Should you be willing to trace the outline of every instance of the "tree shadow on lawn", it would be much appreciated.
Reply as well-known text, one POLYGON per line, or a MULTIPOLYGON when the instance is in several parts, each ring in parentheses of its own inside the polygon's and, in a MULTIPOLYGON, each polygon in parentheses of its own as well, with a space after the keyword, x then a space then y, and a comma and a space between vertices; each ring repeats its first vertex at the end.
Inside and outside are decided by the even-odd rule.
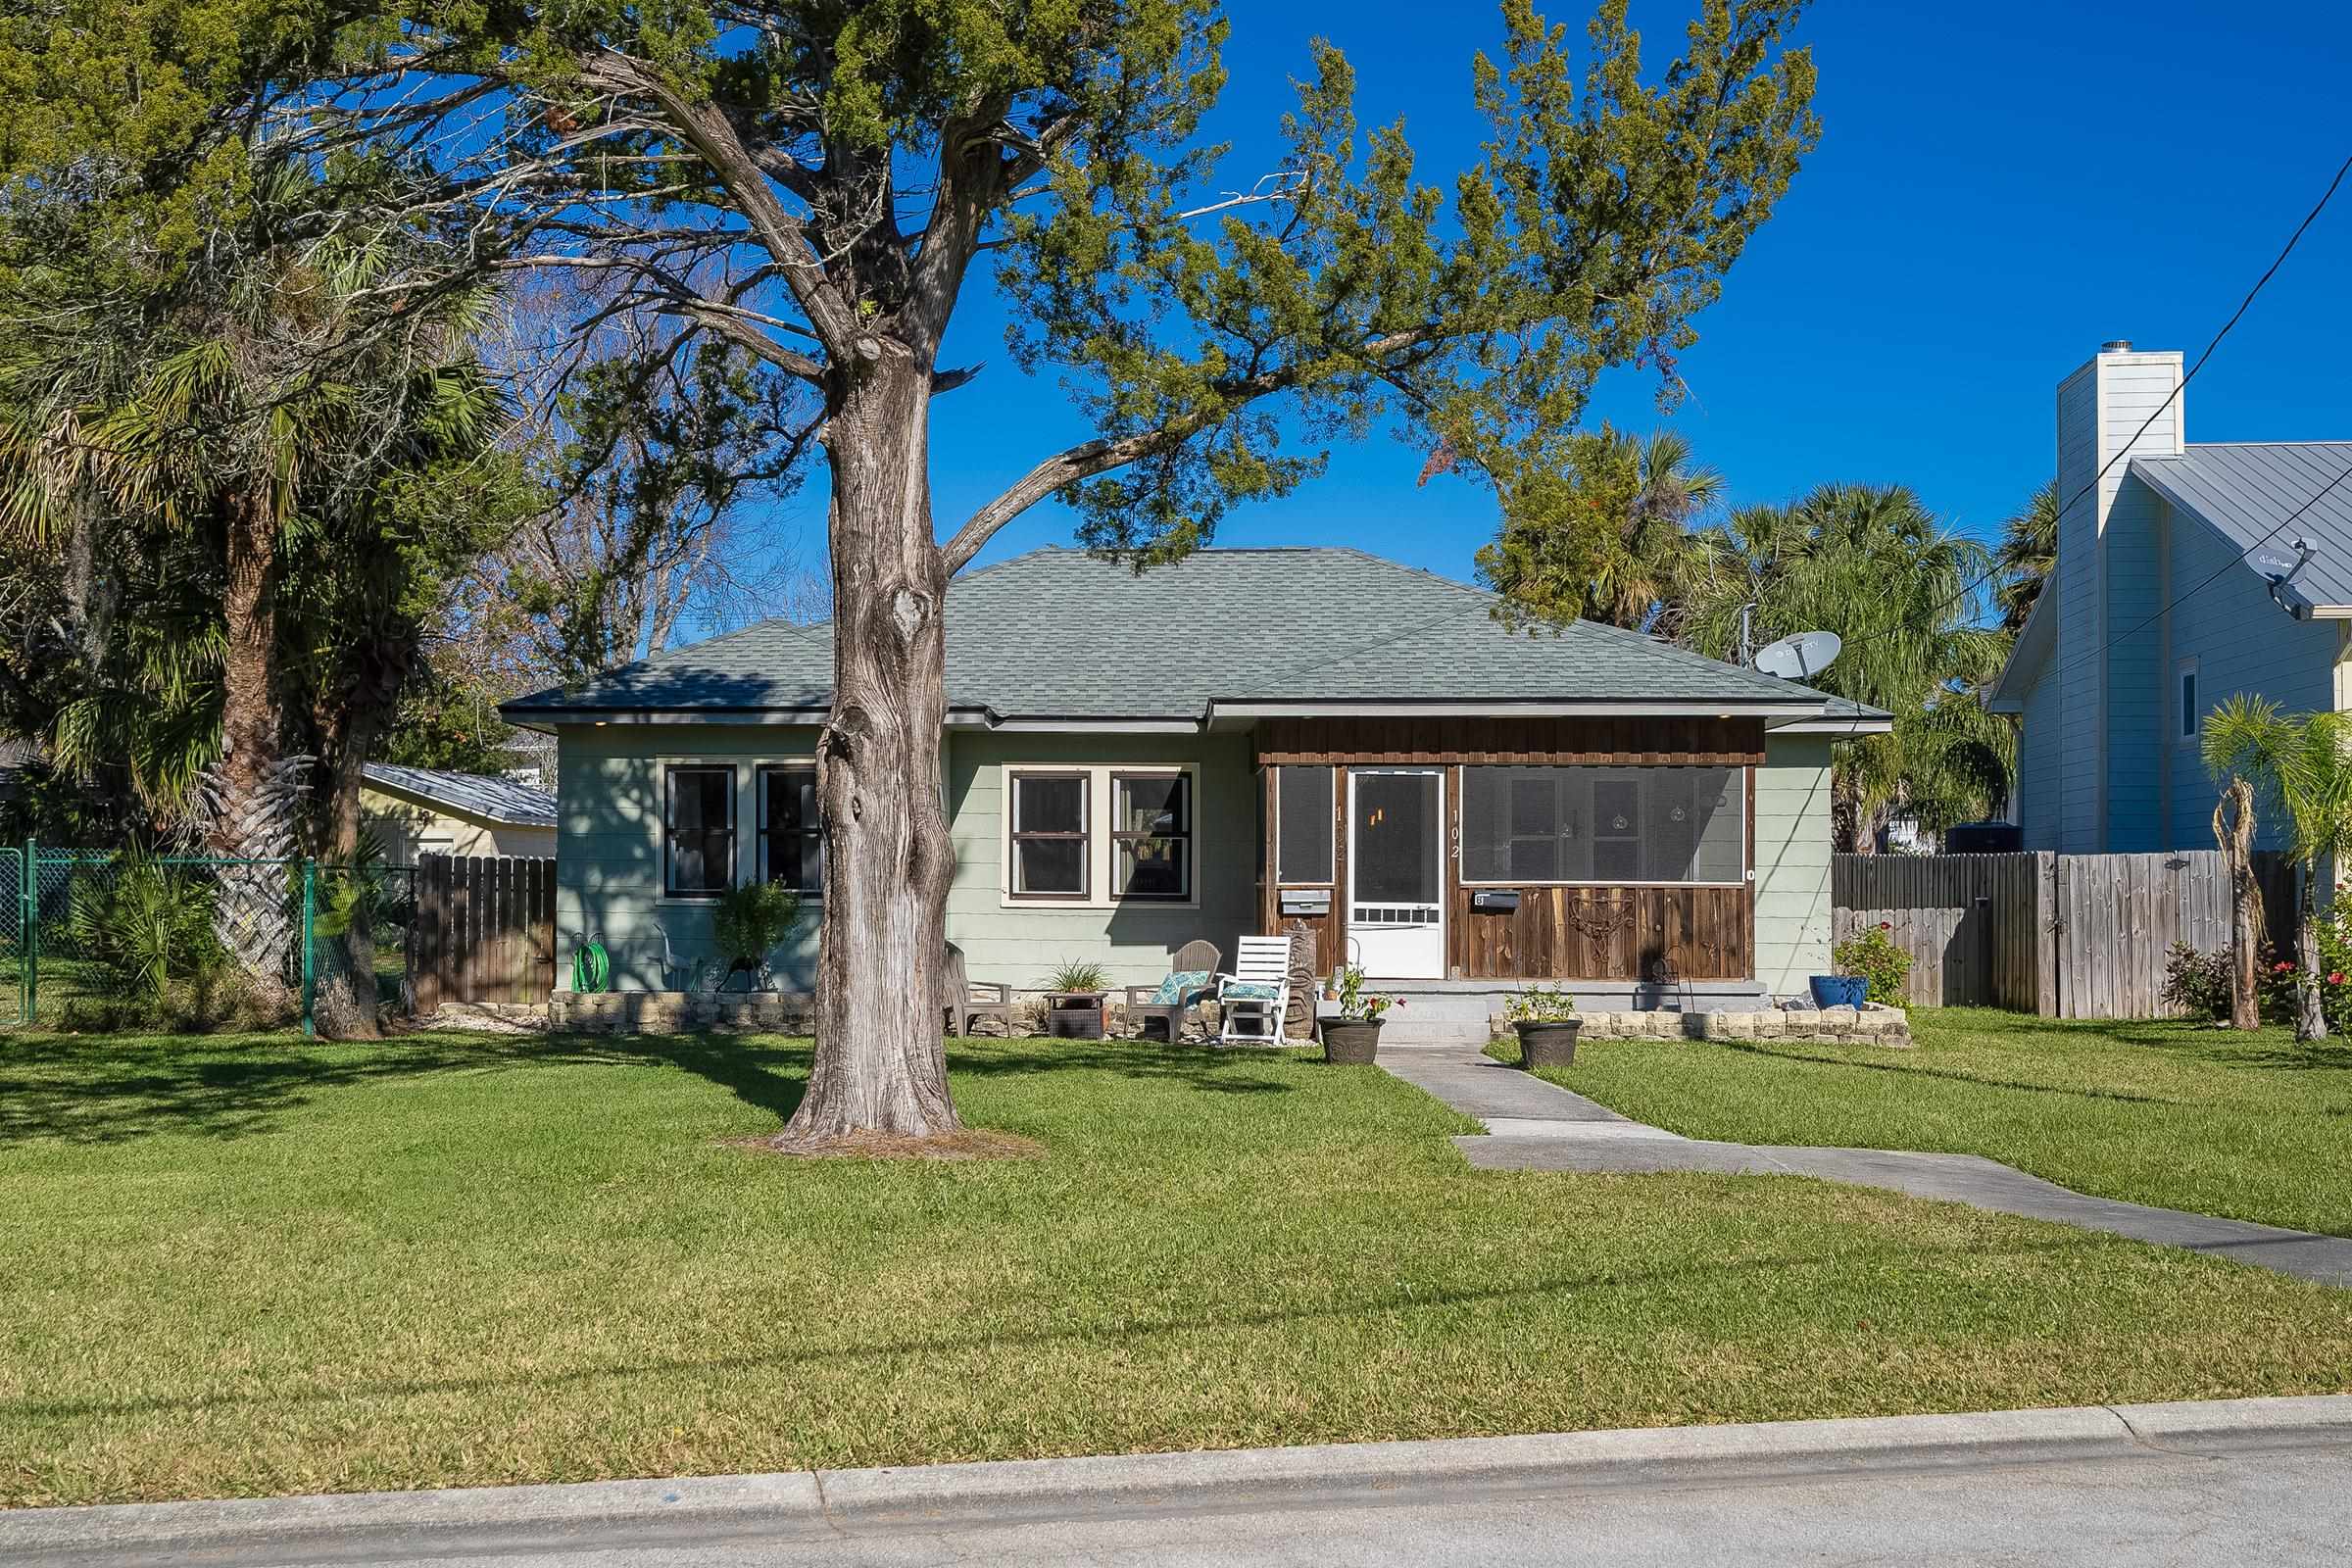
POLYGON ((1711 1041, 1722 1049, 1798 1065, 1886 1073, 1909 1077, 1923 1077, 1982 1087, 2129 1103, 2182 1106, 2190 1102, 2128 1091, 2102 1090, 2034 1083, 1980 1075, 1899 1061, 1861 1061, 1729 1041, 1711 1041))
MULTIPOLYGON (((789 1119, 803 1098, 812 1049, 807 1042, 716 1035, 608 1037, 446 1037, 421 1032, 357 1047, 270 1037, 184 1037, 158 1044, 85 1036, 0 1042, 0 1148, 40 1140, 107 1146, 164 1133, 228 1140, 274 1131, 286 1115, 338 1089, 450 1073, 508 1072, 549 1067, 668 1065, 697 1076, 780 1120, 789 1119)), ((1212 1094, 1293 1093, 1293 1086, 1240 1072, 1251 1062, 1234 1053, 1115 1041, 1055 1043, 1048 1049, 951 1049, 951 1078, 1077 1070, 1110 1071, 1130 1078, 1179 1082, 1212 1094)))
MULTIPOLYGON (((67 1420, 163 1414, 258 1404, 326 1404, 348 1399, 425 1396, 563 1388, 641 1376, 730 1374, 905 1356, 930 1357, 975 1350, 999 1353, 1097 1342, 1106 1347, 1206 1331, 1278 1329, 1452 1307, 1530 1299, 1583 1291, 1688 1285, 1703 1280, 1852 1265, 1853 1253, 1798 1254, 1713 1260, 1643 1269, 1608 1269, 1563 1274, 1514 1284, 1433 1292, 1425 1288, 1276 1309, 1211 1312, 975 1336, 948 1333, 869 1345, 805 1347, 746 1354, 619 1362, 558 1371, 376 1382, 323 1389, 252 1388, 112 1399, 0 1399, 0 1414, 38 1420, 67 1420)), ((2001 1259, 2055 1255, 2131 1244, 2106 1236, 2085 1235, 2045 1241, 1964 1245, 1926 1249, 1932 1257, 2001 1259)))

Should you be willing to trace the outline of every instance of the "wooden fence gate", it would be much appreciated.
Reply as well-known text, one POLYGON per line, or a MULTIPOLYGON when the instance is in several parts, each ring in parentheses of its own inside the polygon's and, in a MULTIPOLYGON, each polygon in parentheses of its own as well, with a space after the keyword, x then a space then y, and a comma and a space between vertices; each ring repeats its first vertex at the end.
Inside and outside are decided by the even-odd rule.
POLYGON ((445 1003, 543 1003, 555 983, 555 862, 554 858, 423 857, 415 869, 416 910, 409 929, 407 957, 416 1014, 429 1017, 445 1003))
MULTIPOLYGON (((2168 1013, 2162 995, 2167 955, 2177 941, 2206 953, 2228 947, 2230 939, 2228 878, 2218 850, 2170 854, 2071 856, 2039 852, 2000 855, 1835 857, 1833 874, 1836 941, 1882 923, 1915 961, 1905 1000, 1915 1004, 1989 1005, 2066 1018, 2150 1018, 2168 1013)), ((2291 946, 2295 916, 2293 868, 2283 856, 2257 854, 2271 944, 2283 953, 2291 946)))

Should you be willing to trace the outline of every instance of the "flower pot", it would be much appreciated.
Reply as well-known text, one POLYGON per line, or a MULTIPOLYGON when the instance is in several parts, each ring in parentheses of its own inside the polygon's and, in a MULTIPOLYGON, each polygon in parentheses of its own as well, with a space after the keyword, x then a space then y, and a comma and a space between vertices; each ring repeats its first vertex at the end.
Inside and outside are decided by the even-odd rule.
POLYGON ((1523 1020, 1513 1023, 1520 1042, 1523 1067, 1531 1071, 1541 1068, 1563 1068, 1573 1064, 1577 1043, 1581 1030, 1581 1020, 1523 1020))
POLYGON ((1832 975, 1810 976, 1809 985, 1814 1000, 1818 1007, 1849 1006, 1860 1009, 1867 1000, 1870 982, 1867 976, 1832 975))
POLYGON ((1374 1064, 1382 1022, 1378 1020, 1358 1020, 1331 1019, 1323 1025, 1323 1037, 1326 1062, 1343 1064, 1374 1064))
POLYGON ((1057 993, 1049 995, 1049 1006, 1046 1016, 1047 1030, 1050 1037, 1089 1040, 1106 1039, 1104 1000, 1101 993, 1057 993))

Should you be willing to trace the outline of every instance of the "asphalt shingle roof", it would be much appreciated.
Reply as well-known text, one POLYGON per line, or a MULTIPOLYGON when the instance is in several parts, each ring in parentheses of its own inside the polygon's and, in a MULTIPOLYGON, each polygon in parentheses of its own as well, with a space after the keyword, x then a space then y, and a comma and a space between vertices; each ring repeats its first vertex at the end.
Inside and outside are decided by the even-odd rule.
POLYGON ((2352 442, 2189 444, 2180 457, 2133 457, 2130 470, 2175 502, 2198 514, 2242 552, 2261 547, 2292 561, 2294 539, 2307 539, 2319 552, 2294 577, 2291 589, 2314 606, 2352 607, 2352 479, 2341 478, 2352 468, 2352 442))
POLYGON ((429 802, 459 814, 514 826, 556 826, 558 805, 554 795, 499 777, 371 762, 364 768, 367 782, 429 802))
MULTIPOLYGON (((1617 628, 1586 622, 1529 633, 1494 621, 1489 593, 1349 549, 1211 549, 1142 573, 1071 549, 1043 549, 956 578, 946 603, 949 705, 1004 718, 1200 718, 1211 702, 1518 702, 1821 704, 1821 694, 1617 628)), ((540 692, 506 705, 513 718, 572 710, 728 710, 823 709, 831 686, 830 628, 770 621, 644 661, 580 686, 540 692)))

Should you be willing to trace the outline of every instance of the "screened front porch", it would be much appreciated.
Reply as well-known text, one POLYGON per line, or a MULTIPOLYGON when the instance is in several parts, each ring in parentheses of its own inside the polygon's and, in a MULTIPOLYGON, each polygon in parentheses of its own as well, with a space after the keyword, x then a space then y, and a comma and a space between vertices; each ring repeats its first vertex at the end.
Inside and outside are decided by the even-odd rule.
POLYGON ((1357 961, 1374 977, 1402 981, 1564 980, 1642 988, 1751 981, 1755 973, 1754 770, 1765 760, 1761 719, 1623 719, 1264 720, 1255 739, 1262 846, 1258 897, 1261 929, 1271 932, 1302 919, 1317 933, 1321 966, 1357 961))

